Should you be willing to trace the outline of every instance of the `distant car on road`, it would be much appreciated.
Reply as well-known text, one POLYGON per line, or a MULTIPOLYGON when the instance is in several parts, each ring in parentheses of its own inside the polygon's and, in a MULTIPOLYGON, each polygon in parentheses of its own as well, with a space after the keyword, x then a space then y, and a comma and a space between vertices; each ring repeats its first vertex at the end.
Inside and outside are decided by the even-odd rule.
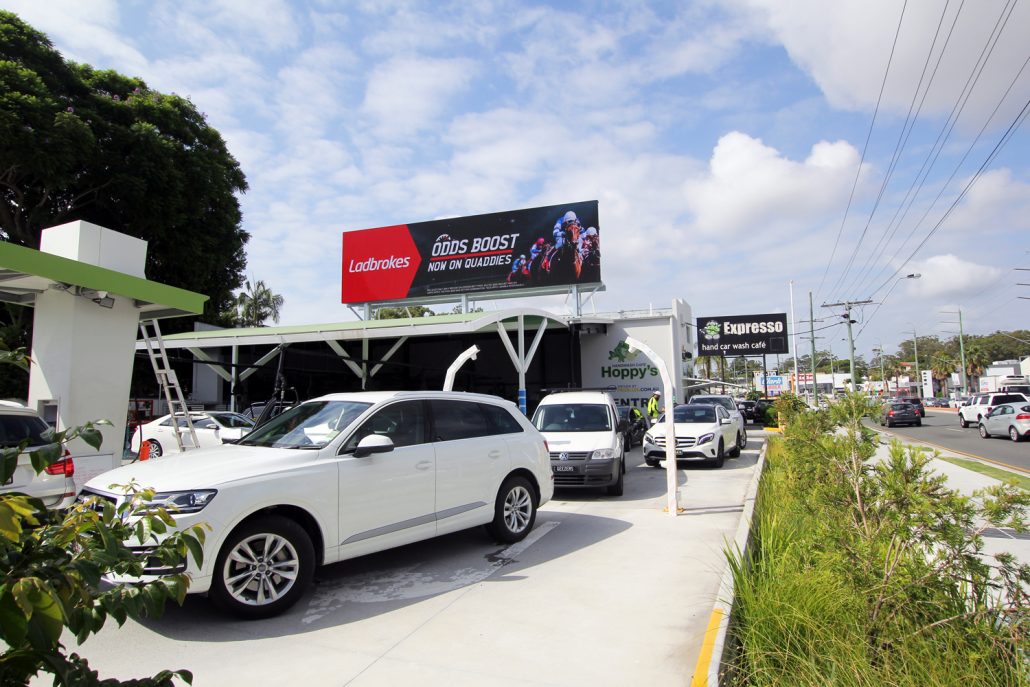
POLYGON ((1018 442, 1030 436, 1030 403, 1020 403, 1007 403, 994 407, 989 414, 981 419, 978 425, 980 436, 985 439, 995 436, 1002 436, 1007 435, 1014 442, 1018 442))
POLYGON ((921 398, 915 397, 904 397, 896 399, 900 402, 905 402, 910 404, 916 407, 919 413, 920 417, 925 417, 925 407, 923 402, 921 398))
POLYGON ((739 411, 746 420, 753 421, 756 419, 756 409, 757 405, 755 401, 751 400, 738 400, 736 404, 739 411))
POLYGON ((987 393, 974 395, 967 404, 960 407, 958 413, 960 426, 964 428, 970 425, 978 425, 981 419, 989 414, 996 406, 1009 403, 1025 403, 1030 401, 1027 397, 1020 393, 987 393))
POLYGON ((901 424, 921 426, 921 417, 916 407, 909 403, 905 402, 884 403, 881 413, 880 420, 880 426, 892 427, 901 424))

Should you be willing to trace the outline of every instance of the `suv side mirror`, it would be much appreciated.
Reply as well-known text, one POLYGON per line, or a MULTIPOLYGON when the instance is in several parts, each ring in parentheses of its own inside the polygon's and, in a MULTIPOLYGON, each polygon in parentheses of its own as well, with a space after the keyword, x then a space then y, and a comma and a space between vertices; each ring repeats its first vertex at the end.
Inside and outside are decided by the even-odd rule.
POLYGON ((354 453, 354 457, 363 457, 377 453, 385 453, 394 450, 394 443, 390 438, 382 435, 374 434, 370 434, 359 441, 354 453))

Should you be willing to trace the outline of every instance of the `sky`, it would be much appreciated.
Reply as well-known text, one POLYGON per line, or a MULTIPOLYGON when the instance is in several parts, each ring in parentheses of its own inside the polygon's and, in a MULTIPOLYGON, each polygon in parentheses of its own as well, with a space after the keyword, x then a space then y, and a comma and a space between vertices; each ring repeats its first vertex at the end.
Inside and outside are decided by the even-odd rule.
MULTIPOLYGON (((598 1, 541 3, 513 0, 410 2, 399 0, 0 0, 50 39, 65 58, 143 78, 152 89, 188 96, 222 134, 249 181, 240 202, 249 235, 247 277, 262 280, 285 299, 280 324, 330 323, 357 318, 340 300, 342 231, 597 199, 605 289, 584 304, 585 314, 670 307, 674 298, 687 301, 696 317, 791 312, 792 290, 800 355, 808 351, 809 292, 812 296, 818 348, 845 358, 848 346, 841 308, 822 305, 871 300, 853 310, 856 351, 868 360, 875 346, 891 351, 911 335, 952 337, 960 310, 967 335, 1030 327, 1030 255, 1030 41, 1030 0, 837 0, 732 0, 689 2, 598 1)), ((476 303, 487 310, 524 306, 570 312, 568 298, 550 296, 476 303)))

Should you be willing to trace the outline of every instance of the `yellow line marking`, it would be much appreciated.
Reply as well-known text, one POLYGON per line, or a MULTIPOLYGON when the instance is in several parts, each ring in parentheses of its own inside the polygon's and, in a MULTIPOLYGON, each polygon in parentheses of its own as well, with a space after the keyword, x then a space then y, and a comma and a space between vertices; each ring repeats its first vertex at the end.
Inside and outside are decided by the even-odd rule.
POLYGON ((705 633, 704 640, 691 683, 691 687, 708 687, 708 679, 709 665, 712 659, 714 644, 724 612, 716 607, 713 611, 705 633))
POLYGON ((1004 469, 1022 474, 1026 474, 1030 475, 1030 470, 984 457, 979 455, 970 453, 936 444, 922 439, 914 439, 908 436, 888 431, 882 428, 877 431, 897 437, 906 439, 912 443, 923 444, 940 450, 949 453, 957 454, 982 461, 1004 469))

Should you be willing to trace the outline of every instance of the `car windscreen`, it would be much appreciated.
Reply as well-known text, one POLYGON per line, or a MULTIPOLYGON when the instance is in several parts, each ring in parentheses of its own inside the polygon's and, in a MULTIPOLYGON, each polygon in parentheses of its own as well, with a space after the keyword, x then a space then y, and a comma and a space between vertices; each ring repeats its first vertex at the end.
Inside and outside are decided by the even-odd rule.
POLYGON ((557 404, 553 405, 542 405, 538 407, 533 419, 534 426, 540 431, 553 432, 599 432, 612 430, 612 423, 606 405, 596 404, 557 404))
POLYGON ((209 416, 222 426, 228 428, 249 428, 253 426, 253 420, 250 419, 236 413, 227 413, 211 413, 209 416))
POLYGON ((347 401, 314 401, 295 406, 265 423, 239 441, 239 445, 266 447, 308 449, 317 449, 323 447, 344 430, 372 404, 367 402, 347 401))
POLYGON ((52 442, 52 432, 47 423, 37 416, 25 414, 0 415, 0 447, 7 448, 16 446, 24 440, 28 440, 27 446, 34 447, 45 445, 52 442))
POLYGON ((731 399, 725 398, 706 396, 698 396, 690 399, 688 403, 691 404, 697 404, 720 405, 728 410, 733 411, 737 410, 736 406, 731 399))
POLYGON ((717 422, 716 410, 712 405, 692 404, 691 405, 679 406, 674 409, 674 423, 700 423, 709 424, 717 422))

